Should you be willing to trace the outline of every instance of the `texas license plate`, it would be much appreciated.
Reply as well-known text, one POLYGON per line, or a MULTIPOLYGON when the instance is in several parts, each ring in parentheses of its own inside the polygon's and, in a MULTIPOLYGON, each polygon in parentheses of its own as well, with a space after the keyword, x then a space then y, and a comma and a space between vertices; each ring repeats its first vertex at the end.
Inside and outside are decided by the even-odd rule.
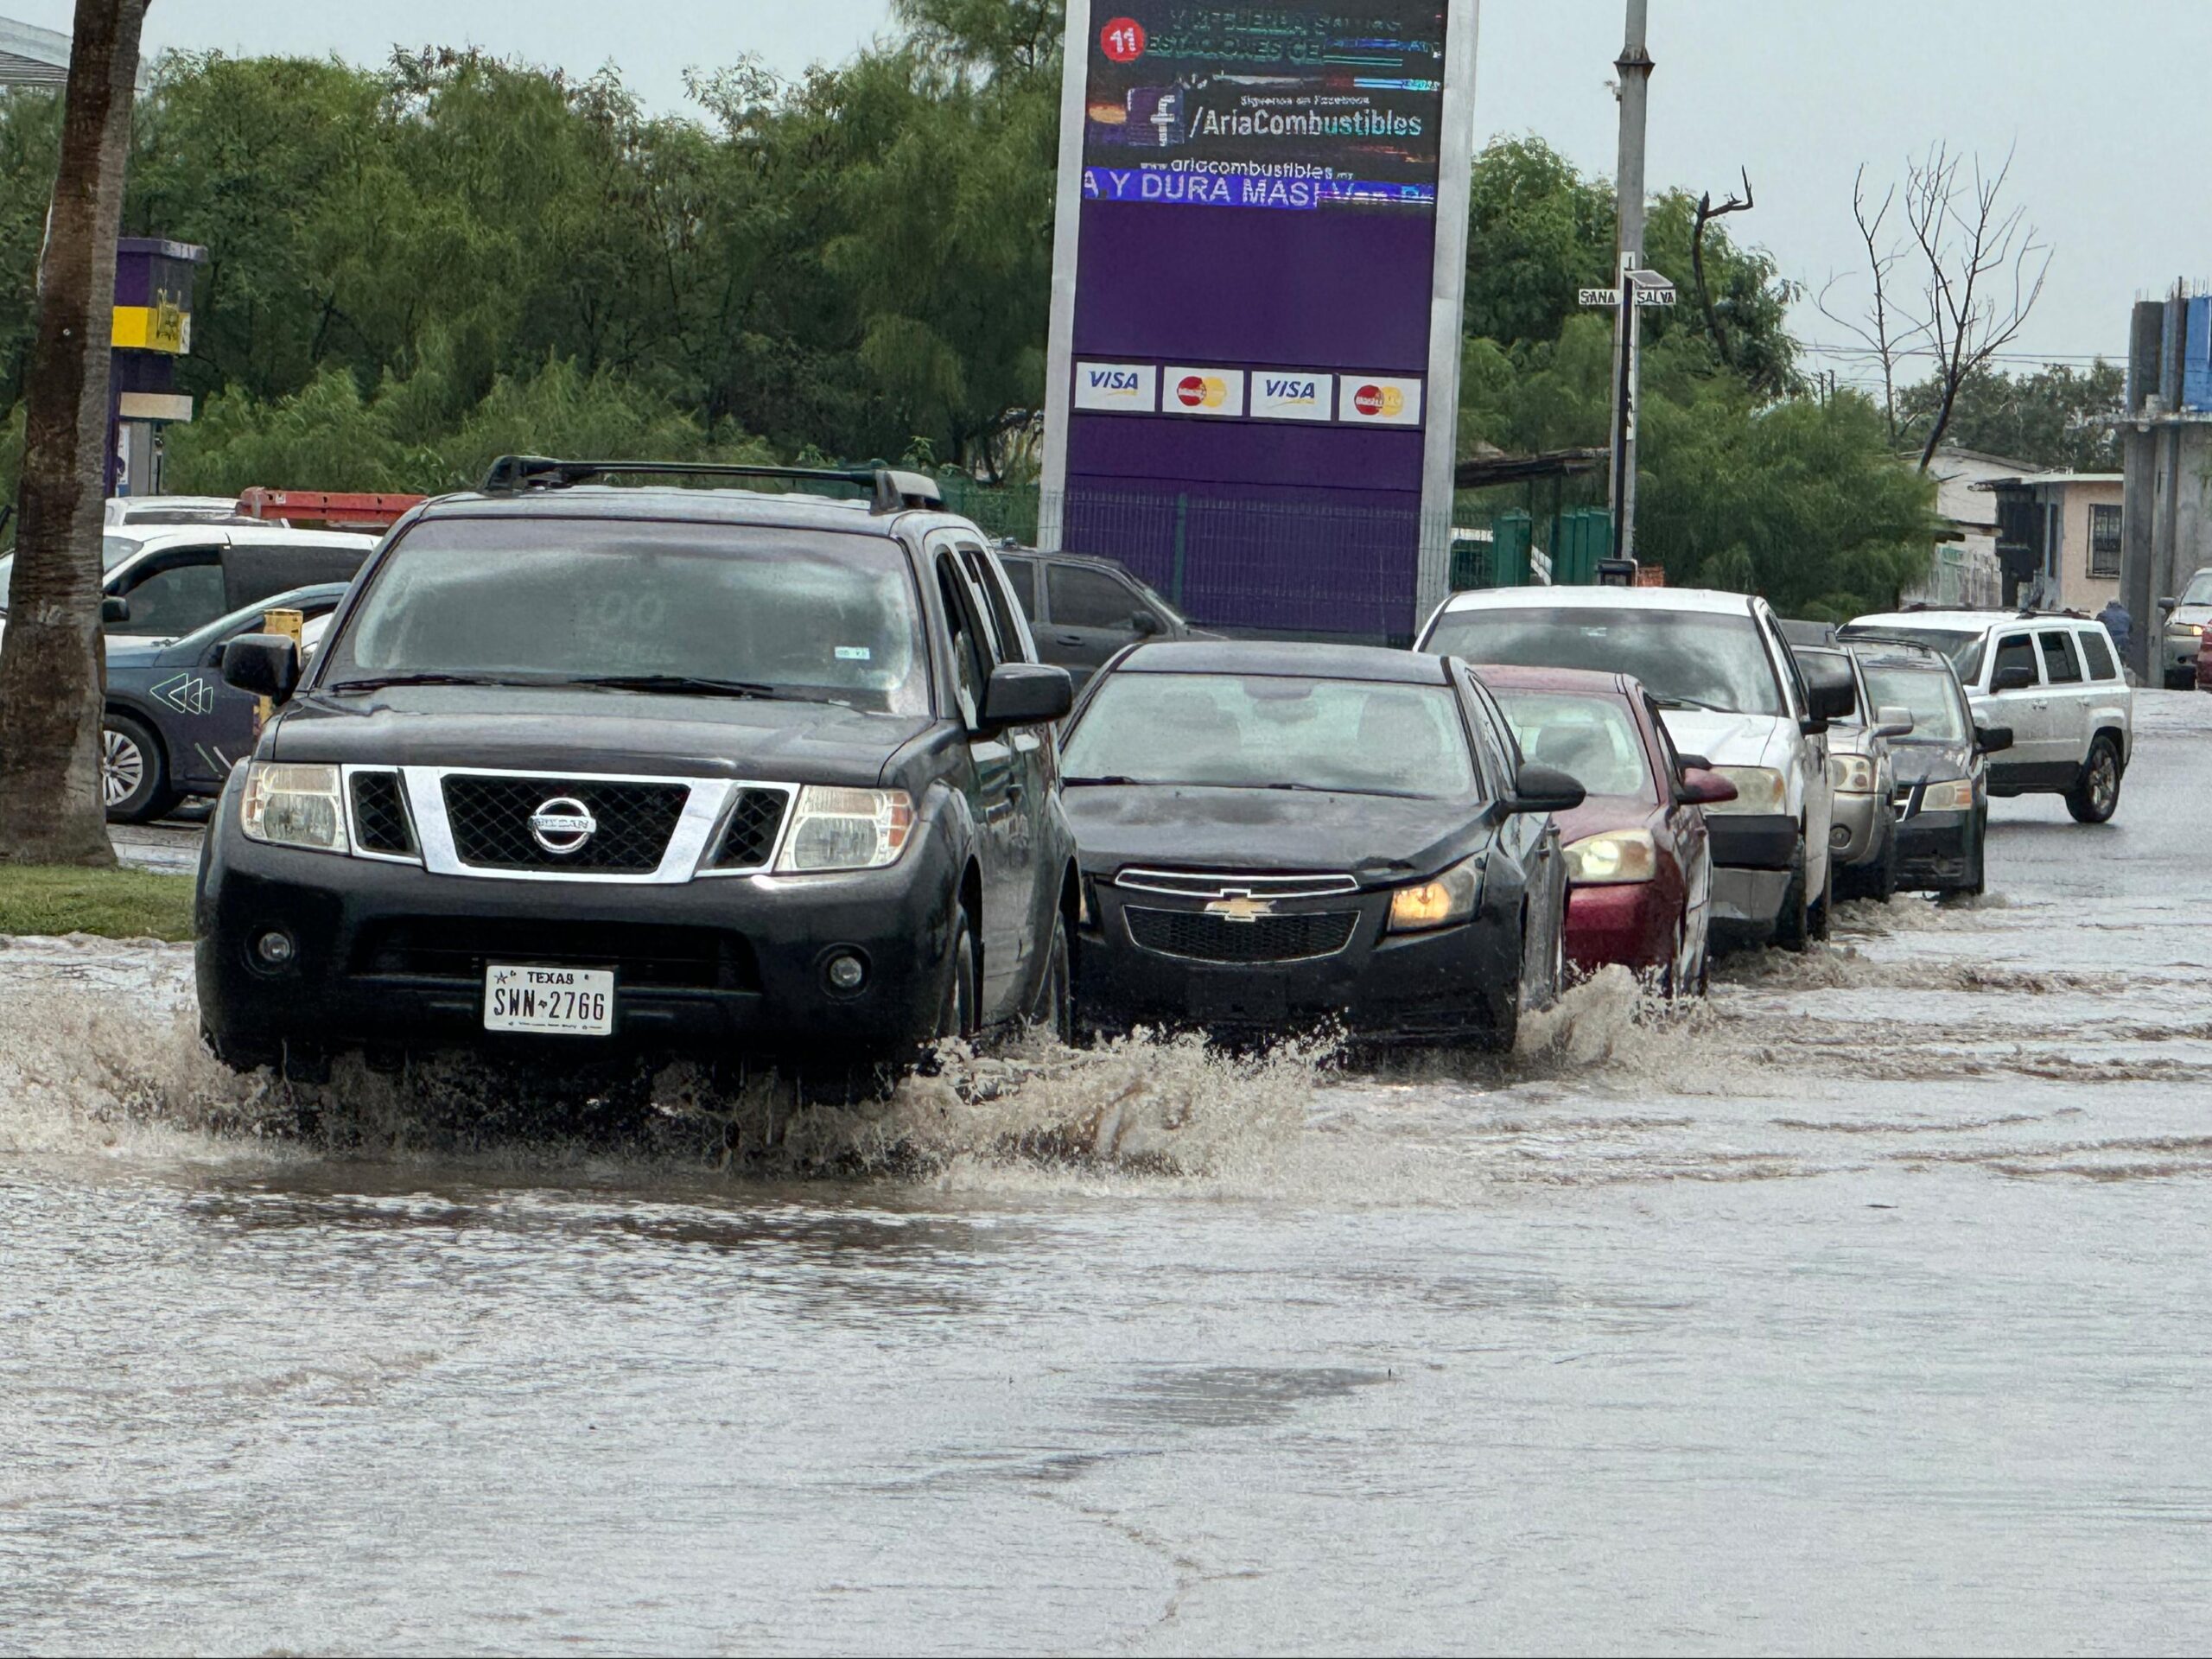
POLYGON ((483 1025, 486 1030, 541 1034, 608 1035, 612 1033, 616 978, 613 971, 493 963, 487 964, 483 1025))

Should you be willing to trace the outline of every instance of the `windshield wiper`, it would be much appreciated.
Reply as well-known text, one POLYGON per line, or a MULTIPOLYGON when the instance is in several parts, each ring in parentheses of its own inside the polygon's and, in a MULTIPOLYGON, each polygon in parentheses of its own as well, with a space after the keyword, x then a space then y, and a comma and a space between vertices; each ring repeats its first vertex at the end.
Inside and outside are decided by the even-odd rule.
POLYGON ((1662 709, 1691 709, 1710 712, 1738 712, 1712 703, 1691 698, 1672 696, 1663 696, 1654 693, 1653 701, 1662 709))
POLYGON ((634 691, 720 696, 753 699, 840 702, 845 701, 825 694, 804 692, 766 683, 677 674, 646 673, 626 675, 578 676, 563 683, 591 688, 634 691))
POLYGON ((460 685, 481 686, 542 683, 508 677, 448 672, 422 672, 351 678, 315 688, 323 696, 368 691, 387 688, 431 685, 460 685))
POLYGON ((1143 781, 1129 776, 1119 774, 1090 776, 1062 776, 1062 783, 1065 787, 1135 785, 1143 781))

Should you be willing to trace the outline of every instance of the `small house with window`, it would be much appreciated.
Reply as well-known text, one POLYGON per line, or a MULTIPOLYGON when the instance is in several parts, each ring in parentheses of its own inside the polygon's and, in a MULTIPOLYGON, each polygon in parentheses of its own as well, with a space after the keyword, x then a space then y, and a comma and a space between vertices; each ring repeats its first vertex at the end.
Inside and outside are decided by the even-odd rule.
POLYGON ((1984 485, 1997 497, 1998 554, 2006 571, 2007 599, 2093 613, 2120 594, 2124 475, 2118 473, 2052 473, 2028 474, 1984 485))

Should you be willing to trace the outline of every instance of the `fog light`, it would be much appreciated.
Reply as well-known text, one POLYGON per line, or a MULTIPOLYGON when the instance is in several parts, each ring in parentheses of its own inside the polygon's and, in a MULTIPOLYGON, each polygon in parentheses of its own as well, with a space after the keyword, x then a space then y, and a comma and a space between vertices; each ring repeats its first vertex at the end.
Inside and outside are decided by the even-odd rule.
POLYGON ((827 974, 830 985, 839 991, 850 992, 861 988, 867 972, 863 963, 855 955, 840 954, 831 959, 828 966, 827 974))
POLYGON ((255 954, 263 963, 274 967, 280 967, 290 963, 295 954, 295 944, 290 936, 281 931, 272 930, 261 935, 255 944, 255 954))

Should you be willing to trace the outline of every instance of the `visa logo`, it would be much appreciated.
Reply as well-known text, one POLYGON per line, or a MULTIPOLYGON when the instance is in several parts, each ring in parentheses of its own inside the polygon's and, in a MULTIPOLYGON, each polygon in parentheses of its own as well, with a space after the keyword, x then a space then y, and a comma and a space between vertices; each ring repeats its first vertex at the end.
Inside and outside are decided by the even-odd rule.
POLYGON ((1140 376, 1135 371, 1093 369, 1089 373, 1089 382, 1093 390, 1117 392, 1135 393, 1141 390, 1140 376))
POLYGON ((1315 379, 1287 377, 1263 377, 1264 395, 1270 399, 1282 402, 1313 403, 1318 400, 1318 383, 1315 379))

